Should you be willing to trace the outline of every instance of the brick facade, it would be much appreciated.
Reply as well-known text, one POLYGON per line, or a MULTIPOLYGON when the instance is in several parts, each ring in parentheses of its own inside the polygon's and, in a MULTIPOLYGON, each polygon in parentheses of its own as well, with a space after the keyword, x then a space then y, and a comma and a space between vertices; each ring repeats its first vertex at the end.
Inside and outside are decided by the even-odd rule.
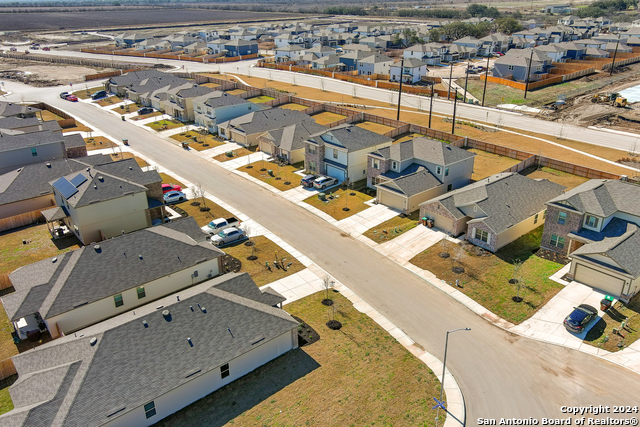
POLYGON ((475 245, 483 248, 489 251, 494 252, 496 251, 496 245, 498 240, 498 236, 492 231, 482 222, 478 222, 470 225, 466 236, 466 240, 475 245), (486 243, 473 237, 476 231, 471 228, 485 231, 489 234, 488 243, 486 243))
POLYGON ((390 168, 391 160, 385 160, 379 157, 375 156, 367 156, 367 186, 373 188, 375 182, 374 178, 382 174, 387 172, 390 168), (372 165, 372 159, 378 159, 380 164, 380 168, 374 168, 372 165))
POLYGON ((88 155, 86 146, 82 146, 84 147, 73 147, 66 150, 66 157, 69 158, 74 158, 85 157, 88 155))
POLYGON ((563 209, 554 205, 547 205, 547 212, 541 242, 541 247, 561 254, 566 256, 569 252, 569 240, 567 236, 570 232, 577 232, 582 228, 583 218, 583 214, 567 209, 563 209), (565 246, 561 249, 551 245, 550 242, 552 234, 565 238, 565 246), (558 216, 561 211, 567 214, 565 224, 558 224, 558 216))
POLYGON ((308 173, 312 172, 318 174, 324 174, 324 164, 325 146, 316 146, 316 154, 311 154, 309 151, 309 147, 313 145, 306 143, 305 146, 305 171, 308 173), (311 171, 310 166, 310 162, 316 162, 316 167, 315 171, 311 171))
POLYGON ((156 182, 158 183, 153 183, 145 185, 147 189, 147 197, 150 198, 155 199, 164 203, 163 197, 162 186, 162 182, 156 182))
POLYGON ((427 217, 431 217, 435 214, 448 218, 452 220, 452 225, 451 229, 444 230, 453 236, 457 236, 461 234, 465 231, 466 227, 467 217, 461 219, 457 219, 439 202, 433 202, 428 204, 422 205, 420 207, 420 218, 427 217))

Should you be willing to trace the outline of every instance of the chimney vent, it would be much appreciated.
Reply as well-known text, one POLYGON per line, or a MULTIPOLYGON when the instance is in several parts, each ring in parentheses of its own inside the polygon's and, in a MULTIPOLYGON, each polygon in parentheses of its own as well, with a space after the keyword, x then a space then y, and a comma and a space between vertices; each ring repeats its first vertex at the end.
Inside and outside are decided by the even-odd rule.
POLYGON ((46 162, 46 166, 47 168, 51 168, 51 163, 50 162, 46 162))
POLYGON ((169 310, 163 310, 162 314, 166 321, 171 321, 171 315, 169 310))

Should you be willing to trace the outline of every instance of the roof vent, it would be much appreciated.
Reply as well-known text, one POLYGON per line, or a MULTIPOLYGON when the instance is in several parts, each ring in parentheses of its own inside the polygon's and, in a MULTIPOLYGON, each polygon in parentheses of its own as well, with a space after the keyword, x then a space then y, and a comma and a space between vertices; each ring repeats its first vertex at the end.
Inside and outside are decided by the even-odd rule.
POLYGON ((94 189, 97 189, 97 185, 95 183, 94 185, 94 189))
POLYGON ((90 340, 90 345, 93 346, 97 343, 97 339, 96 337, 92 337, 90 340))
POLYGON ((201 311, 204 313, 206 313, 206 309, 203 305, 203 307, 201 307, 201 311))
POLYGON ((170 310, 163 310, 162 314, 166 321, 171 321, 171 315, 169 311, 170 310))
POLYGON ((143 258, 143 257, 140 253, 139 258, 141 261, 143 258))
POLYGON ((19 172, 23 171, 22 170, 22 168, 20 168, 16 171, 19 172))
POLYGON ((88 173, 90 171, 90 167, 87 167, 86 170, 88 173))
POLYGON ((144 328, 148 328, 148 324, 146 320, 143 320, 142 323, 144 327, 144 328))
POLYGON ((50 162, 46 162, 45 164, 47 168, 51 168, 51 163, 50 162))
POLYGON ((52 263, 56 263, 57 261, 57 257, 53 257, 55 258, 52 258, 52 263))
POLYGON ((101 249, 100 245, 96 244, 94 247, 94 248, 97 253, 101 253, 101 249))
POLYGON ((103 176, 99 176, 97 177, 100 182, 103 182, 104 180, 103 176))
POLYGON ((190 346, 192 347, 194 346, 193 342, 192 342, 190 337, 188 337, 187 340, 190 346))
POLYGON ((130 170, 132 170, 132 167, 129 167, 130 170))
POLYGON ((158 310, 163 308, 165 306, 161 305, 159 306, 157 306, 156 309, 158 310))

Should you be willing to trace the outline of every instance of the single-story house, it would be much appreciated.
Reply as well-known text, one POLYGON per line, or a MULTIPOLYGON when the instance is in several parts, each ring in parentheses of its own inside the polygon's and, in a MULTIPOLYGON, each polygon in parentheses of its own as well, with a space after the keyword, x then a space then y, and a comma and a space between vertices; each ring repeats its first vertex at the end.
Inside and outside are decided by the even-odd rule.
POLYGON ((310 136, 327 130, 327 127, 310 121, 304 121, 286 127, 269 131, 261 135, 258 139, 260 151, 270 155, 283 161, 288 164, 292 164, 304 161, 305 157, 305 142, 310 136))

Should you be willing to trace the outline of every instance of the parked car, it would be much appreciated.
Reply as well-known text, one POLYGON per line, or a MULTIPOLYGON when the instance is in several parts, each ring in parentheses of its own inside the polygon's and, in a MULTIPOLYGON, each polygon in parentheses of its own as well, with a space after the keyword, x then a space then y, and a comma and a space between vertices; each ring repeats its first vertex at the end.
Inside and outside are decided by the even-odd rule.
POLYGON ((234 227, 226 229, 211 237, 210 241, 213 245, 218 246, 224 245, 232 242, 241 240, 245 238, 245 234, 243 230, 238 229, 234 227))
POLYGON ((467 74, 476 74, 479 72, 476 69, 472 68, 467 68, 466 71, 467 74))
POLYGON ((181 202, 187 199, 186 195, 183 192, 179 191, 171 191, 165 194, 164 193, 163 198, 166 204, 173 203, 181 202))
POLYGON ((11 46, 10 51, 15 52, 17 52, 17 48, 16 47, 12 47, 11 46))
POLYGON ((78 99, 75 95, 71 94, 69 95, 67 95, 65 99, 72 102, 77 102, 78 100, 78 99))
POLYGON ((39 50, 39 46, 31 46, 30 49, 35 50, 39 50))
POLYGON ((202 227, 201 230, 206 233, 210 235, 214 235, 228 228, 234 227, 238 229, 240 222, 236 217, 231 217, 229 218, 220 218, 213 220, 208 224, 202 227))
POLYGON ((338 184, 338 180, 336 178, 325 176, 321 176, 314 181, 313 184, 314 187, 320 189, 324 189, 331 186, 338 184))
POLYGON ((172 184, 162 184, 162 188, 163 194, 166 194, 167 192, 174 191, 182 191, 182 189, 180 185, 172 184))
POLYGON ((586 304, 582 304, 575 308, 565 319, 563 323, 568 332, 580 333, 583 332, 585 327, 594 319, 598 317, 598 313, 597 309, 593 307, 586 304))
POLYGON ((300 184, 304 187, 313 187, 313 183, 318 177, 319 176, 312 174, 310 174, 305 176, 301 179, 300 184))
POLYGON ((69 94, 70 96, 70 93, 68 92, 63 92, 59 94, 60 98, 65 99, 66 99, 69 94))
POLYGON ((52 50, 48 47, 45 47, 41 49, 44 51, 48 51, 52 50))
POLYGON ((143 107, 137 110, 138 115, 141 115, 153 113, 154 109, 150 107, 143 107))
POLYGON ((107 92, 104 90, 100 90, 91 95, 91 99, 95 100, 98 99, 103 98, 107 96, 107 92))

